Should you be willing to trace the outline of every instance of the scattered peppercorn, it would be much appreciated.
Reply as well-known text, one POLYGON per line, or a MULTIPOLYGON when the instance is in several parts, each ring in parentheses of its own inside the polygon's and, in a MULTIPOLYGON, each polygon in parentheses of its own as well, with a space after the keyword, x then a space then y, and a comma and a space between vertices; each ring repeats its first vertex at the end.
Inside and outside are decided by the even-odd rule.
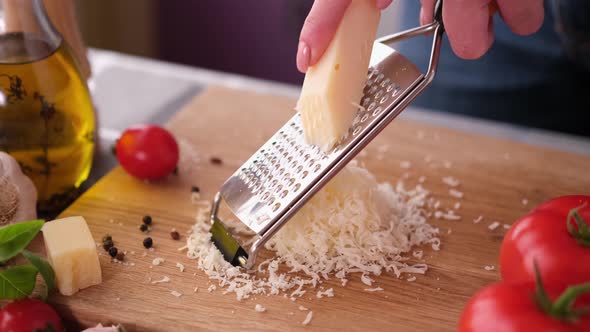
POLYGON ((114 245, 114 242, 111 240, 105 240, 107 241, 103 242, 103 247, 105 251, 109 251, 114 245))
POLYGON ((200 188, 197 186, 192 186, 191 188, 191 192, 194 193, 200 193, 200 188))
POLYGON ((146 224, 141 224, 140 227, 140 231, 143 232, 147 232, 148 230, 148 225, 146 224))
POLYGON ((125 256, 126 255, 122 252, 118 252, 116 255, 116 259, 120 261, 123 261, 125 256))
POLYGON ((147 215, 143 217, 143 223, 146 225, 150 225, 152 222, 152 217, 148 215, 147 215))
POLYGON ((215 165, 221 165, 223 163, 222 159, 221 159, 217 157, 211 157, 210 160, 211 163, 215 165))
POLYGON ((148 249, 152 247, 153 243, 153 241, 151 237, 148 237, 143 240, 143 246, 148 249))
POLYGON ((102 241, 104 243, 108 241, 112 241, 112 236, 108 234, 107 234, 103 236, 102 241))
POLYGON ((177 240, 181 239, 180 238, 180 234, 176 231, 172 231, 170 234, 172 238, 172 239, 177 240))
POLYGON ((114 258, 116 257, 118 253, 118 249, 117 248, 113 246, 114 247, 111 247, 108 251, 109 255, 114 258))

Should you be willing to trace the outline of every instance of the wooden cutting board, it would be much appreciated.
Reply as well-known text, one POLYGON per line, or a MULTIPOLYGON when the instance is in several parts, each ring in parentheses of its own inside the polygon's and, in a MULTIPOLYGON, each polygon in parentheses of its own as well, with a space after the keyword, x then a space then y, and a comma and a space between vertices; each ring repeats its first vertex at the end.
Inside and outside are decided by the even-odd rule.
POLYGON ((429 271, 412 282, 387 275, 379 276, 375 285, 384 288, 383 292, 367 292, 357 275, 343 289, 337 281, 324 283, 325 288, 334 287, 335 297, 316 299, 314 291, 294 302, 279 296, 262 296, 238 302, 233 294, 222 295, 224 290, 206 291, 213 284, 179 248, 184 244, 186 232, 195 221, 196 206, 191 203, 191 185, 199 186, 204 199, 211 199, 222 182, 292 115, 294 100, 249 92, 212 87, 199 95, 170 121, 168 127, 180 141, 182 155, 178 175, 153 183, 139 182, 117 167, 76 201, 62 216, 81 215, 85 217, 97 242, 107 233, 111 234, 117 247, 127 252, 127 265, 113 263, 101 248, 101 260, 104 282, 70 297, 55 296, 52 300, 64 316, 85 326, 101 323, 121 323, 131 331, 256 330, 300 330, 455 331, 463 306, 474 292, 487 284, 499 280, 498 263, 499 248, 505 230, 503 225, 492 231, 487 227, 494 221, 509 225, 535 205, 558 195, 590 192, 590 158, 446 129, 400 119, 395 121, 365 150, 369 153, 359 159, 382 181, 395 182, 406 173, 408 185, 415 185, 421 175, 426 178, 424 185, 447 209, 460 202, 461 221, 445 221, 432 218, 431 223, 440 227, 442 246, 439 252, 426 251, 425 260, 430 267, 429 271), (138 229, 145 214, 153 217, 154 253, 143 249, 142 240, 145 236, 138 229), (453 176, 462 184, 457 188, 465 194, 463 200, 449 196, 449 186, 441 182, 444 176, 453 176), (313 319, 308 326, 301 325, 308 312, 297 310, 301 304, 314 312, 313 319), (173 241, 169 234, 173 227, 182 233, 181 241, 173 241), (158 266, 151 266, 154 257, 162 257, 166 261, 158 266), (268 310, 262 314, 254 310, 256 303, 265 306, 268 310), (165 276, 171 279, 170 283, 150 284, 165 276), (209 161, 211 157, 222 158, 222 165, 214 165, 209 161), (177 261, 187 267, 183 273, 176 266, 177 261), (410 161, 409 169, 400 166, 401 161, 410 161), (472 220, 481 215, 484 220, 476 225, 472 220), (183 293, 180 298, 171 295, 171 290, 183 293))

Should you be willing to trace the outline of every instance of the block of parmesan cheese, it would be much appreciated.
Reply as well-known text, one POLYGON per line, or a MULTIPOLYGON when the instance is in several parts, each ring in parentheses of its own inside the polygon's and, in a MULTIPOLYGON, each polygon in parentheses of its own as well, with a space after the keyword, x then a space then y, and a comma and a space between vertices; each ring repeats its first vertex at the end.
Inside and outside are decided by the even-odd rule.
POLYGON ((80 290, 95 285, 102 283, 101 269, 95 243, 84 217, 76 216, 56 220, 46 223, 42 229, 48 260, 55 272, 56 281, 57 287, 61 294, 69 296, 74 294, 80 290))
POLYGON ((301 114, 306 143, 316 145, 325 151, 329 150, 345 136, 352 124, 363 92, 373 44, 380 17, 380 12, 376 7, 374 0, 352 0, 341 22, 331 43, 316 65, 309 67, 305 77, 300 97, 297 104, 297 109, 301 114))

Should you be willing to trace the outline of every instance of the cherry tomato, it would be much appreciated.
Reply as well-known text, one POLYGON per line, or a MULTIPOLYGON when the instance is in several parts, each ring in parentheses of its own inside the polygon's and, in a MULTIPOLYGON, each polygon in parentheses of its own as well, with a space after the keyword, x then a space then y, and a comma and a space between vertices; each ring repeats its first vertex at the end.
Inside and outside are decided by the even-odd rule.
POLYGON ((12 302, 6 305, 0 312, 0 331, 5 332, 20 332, 43 331, 54 331, 58 332, 65 331, 60 318, 54 309, 43 301, 35 299, 24 299, 12 302))
POLYGON ((137 125, 129 128, 123 132, 116 145, 116 155, 122 167, 130 174, 140 179, 146 179, 151 180, 164 177, 171 173, 176 167, 179 159, 179 150, 178 145, 175 139, 166 129, 153 125, 137 125))
MULTIPOLYGON (((472 297, 466 305, 462 313, 459 323, 459 332, 537 332, 545 331, 558 332, 590 332, 590 316, 586 314, 572 322, 558 319, 546 314, 537 304, 534 297, 535 289, 535 283, 519 284, 496 283, 481 290, 472 297)), ((563 292, 564 287, 548 286, 547 292, 552 301, 563 292)), ((583 301, 577 300, 574 304, 573 308, 581 308, 589 305, 590 301, 583 301)))
POLYGON ((504 282, 511 283, 534 282, 534 261, 536 260, 539 270, 546 284, 561 284, 565 286, 590 281, 590 247, 582 244, 568 232, 567 225, 568 214, 572 209, 580 207, 578 213, 586 223, 590 227, 590 196, 576 195, 578 196, 564 196, 558 197, 538 206, 515 223, 505 236, 501 246, 500 259, 501 275, 504 282))

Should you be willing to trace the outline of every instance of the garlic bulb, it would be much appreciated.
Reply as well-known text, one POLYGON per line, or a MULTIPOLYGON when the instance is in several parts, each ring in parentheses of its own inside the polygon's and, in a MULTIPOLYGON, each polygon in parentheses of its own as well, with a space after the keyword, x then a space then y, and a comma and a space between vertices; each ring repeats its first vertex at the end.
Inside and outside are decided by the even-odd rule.
POLYGON ((19 165, 16 160, 6 153, 0 151, 0 227, 13 223, 31 220, 37 218, 36 210, 37 196, 37 191, 31 179, 22 173, 19 165))

